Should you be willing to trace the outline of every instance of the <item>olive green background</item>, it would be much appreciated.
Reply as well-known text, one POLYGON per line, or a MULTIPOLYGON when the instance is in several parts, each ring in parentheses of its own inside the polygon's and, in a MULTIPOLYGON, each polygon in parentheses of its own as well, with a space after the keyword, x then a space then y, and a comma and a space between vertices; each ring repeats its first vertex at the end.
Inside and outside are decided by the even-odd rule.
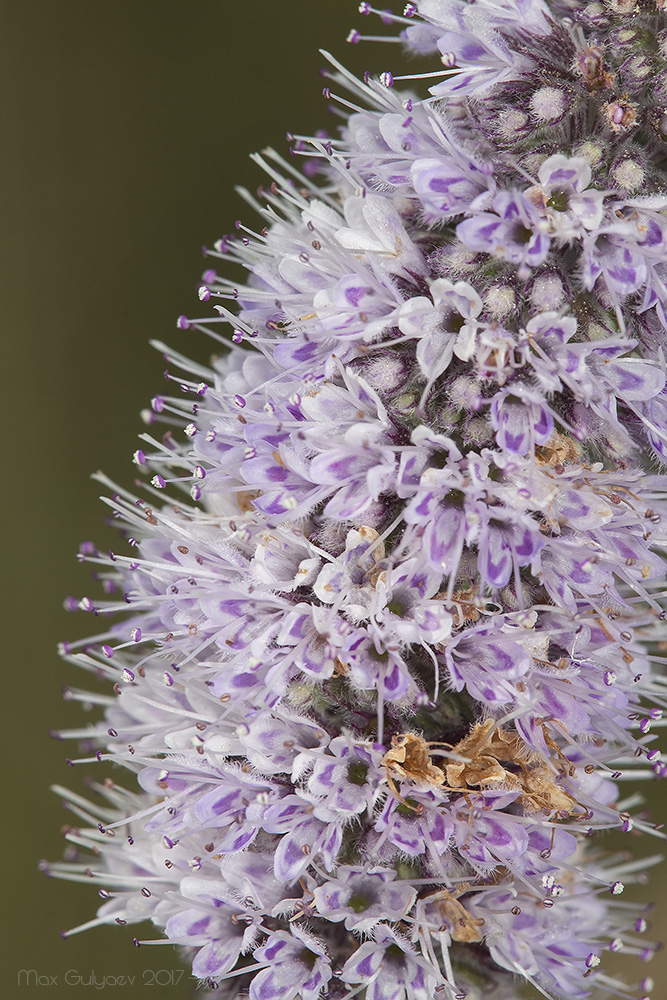
MULTIPOLYGON (((59 661, 54 650, 58 639, 83 635, 95 626, 89 618, 65 615, 62 597, 97 592, 74 557, 80 540, 92 538, 104 549, 115 543, 89 475, 100 467, 113 478, 130 485, 135 475, 130 459, 142 426, 137 414, 162 384, 162 360, 148 345, 149 338, 162 338, 181 351, 205 359, 209 346, 174 328, 177 314, 201 312, 194 289, 204 266, 199 249, 232 228, 236 216, 255 222, 232 185, 258 186, 263 176, 246 156, 268 144, 285 151, 284 132, 335 126, 321 95, 319 44, 329 48, 357 72, 397 67, 401 54, 395 46, 346 46, 347 30, 354 25, 377 33, 383 30, 376 20, 359 17, 356 0, 0 0, 0 281, 2 309, 3 552, 9 556, 4 571, 2 671, 4 759, 2 885, 3 944, 2 983, 5 997, 186 997, 187 974, 174 986, 181 965, 172 947, 133 949, 131 928, 101 928, 62 942, 58 931, 92 918, 98 901, 93 888, 50 880, 36 872, 39 858, 60 859, 64 845, 58 830, 69 818, 48 786, 57 781, 81 790, 85 772, 68 770, 63 760, 75 747, 48 739, 49 728, 84 723, 80 707, 60 700, 62 683, 86 686, 87 678, 59 661), (84 985, 93 973, 98 984, 106 977, 136 976, 134 986, 84 985), (33 970, 43 985, 19 985, 20 970, 33 970)), ((650 968, 660 983, 667 965, 657 959, 650 968)), ((649 893, 659 896, 665 876, 649 893)))

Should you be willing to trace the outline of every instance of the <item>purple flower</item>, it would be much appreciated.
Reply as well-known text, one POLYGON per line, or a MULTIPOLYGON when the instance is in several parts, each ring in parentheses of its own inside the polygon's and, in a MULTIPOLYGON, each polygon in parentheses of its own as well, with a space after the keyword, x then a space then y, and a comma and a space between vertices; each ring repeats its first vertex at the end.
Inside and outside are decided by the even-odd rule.
POLYGON ((453 824, 451 818, 440 806, 446 797, 433 791, 416 789, 410 789, 409 800, 407 805, 394 796, 387 799, 375 822, 374 830, 381 835, 374 843, 374 850, 390 857, 394 857, 398 854, 416 857, 434 853, 436 858, 444 856, 448 849, 453 831, 453 824))
POLYGON ((326 882, 314 891, 314 901, 318 912, 333 922, 345 921, 346 929, 367 932, 382 920, 399 921, 412 907, 417 895, 414 889, 400 880, 395 882, 396 872, 391 869, 374 868, 366 870, 349 866, 340 866, 336 878, 326 882))
POLYGON ((528 267, 536 267, 544 262, 551 244, 550 238, 542 228, 538 213, 531 201, 519 191, 503 191, 495 196, 489 206, 493 211, 474 211, 478 205, 485 206, 487 199, 483 196, 472 203, 469 210, 475 213, 456 226, 456 234, 465 246, 472 250, 490 254, 514 264, 522 264, 528 267))
POLYGON ((255 951, 254 956, 258 961, 266 963, 267 967, 253 978, 250 988, 250 1000, 293 1000, 297 995, 305 1000, 317 1000, 322 994, 331 978, 331 967, 320 943, 308 935, 302 934, 299 928, 293 928, 293 935, 280 931, 271 935, 265 945, 255 951))
POLYGON ((446 370, 454 354, 466 361, 471 355, 478 326, 476 319, 482 309, 482 302, 474 288, 464 282, 453 283, 447 279, 441 278, 431 284, 429 298, 418 296, 407 300, 401 308, 398 317, 398 326, 402 333, 418 340, 416 356, 422 373, 427 380, 428 386, 446 370))
POLYGON ((561 239, 581 235, 583 230, 593 231, 600 228, 604 210, 604 192, 591 188, 592 171, 589 162, 582 157, 568 157, 557 154, 545 159, 538 171, 539 187, 535 192, 538 208, 548 220, 551 232, 561 239))
POLYGON ((366 984, 368 1000, 429 1000, 437 983, 428 964, 415 951, 406 940, 397 934, 387 925, 382 924, 377 927, 373 934, 373 940, 361 945, 347 961, 342 971, 340 979, 347 984, 366 984))
POLYGON ((462 163, 443 157, 416 159, 411 166, 411 177, 414 190, 422 205, 425 219, 430 222, 455 216, 465 211, 470 203, 487 188, 488 180, 472 162, 462 163))
POLYGON ((477 897, 470 909, 483 923, 487 944, 496 962, 507 970, 515 971, 537 983, 543 982, 546 975, 563 994, 582 998, 590 995, 586 973, 600 964, 594 940, 597 932, 604 926, 613 941, 614 929, 608 923, 609 918, 604 904, 598 896, 588 893, 571 895, 551 876, 544 879, 548 900, 557 904, 551 909, 520 893, 510 899, 505 890, 492 890, 477 897), (571 935, 573 925, 579 929, 576 936, 571 935), (504 923, 504 932, 499 929, 504 923))
POLYGON ((352 741, 350 737, 340 736, 330 742, 327 755, 306 752, 301 755, 299 770, 312 768, 306 783, 306 789, 314 804, 313 815, 328 821, 343 818, 350 820, 367 810, 371 812, 377 793, 377 781, 373 779, 381 757, 379 750, 370 745, 352 741))
POLYGON ((240 954, 245 954, 256 944, 259 933, 252 916, 207 895, 206 889, 215 892, 217 887, 213 885, 202 885, 198 879, 191 877, 183 880, 180 887, 184 897, 191 893, 197 907, 181 910, 169 919, 165 928, 168 937, 176 943, 198 949, 193 964, 193 974, 201 979, 214 978, 230 971, 236 965, 240 954))
POLYGON ((545 445, 553 435, 554 422, 550 411, 541 397, 521 387, 510 389, 502 389, 494 398, 491 405, 491 421, 496 434, 496 442, 501 449, 507 452, 523 455, 534 449, 535 444, 545 445))
MULTIPOLYGON (((454 29, 436 33, 436 43, 445 65, 453 70, 449 79, 431 88, 433 96, 443 96, 449 93, 478 93, 498 83, 508 81, 530 69, 530 62, 509 47, 503 35, 516 35, 521 24, 528 24, 539 36, 547 30, 548 7, 539 0, 524 0, 519 3, 494 2, 488 5, 480 3, 461 4, 449 3, 434 4, 424 3, 419 10, 427 17, 433 16, 447 28, 454 29)), ((408 28, 406 34, 408 42, 413 41, 412 28, 408 28)))

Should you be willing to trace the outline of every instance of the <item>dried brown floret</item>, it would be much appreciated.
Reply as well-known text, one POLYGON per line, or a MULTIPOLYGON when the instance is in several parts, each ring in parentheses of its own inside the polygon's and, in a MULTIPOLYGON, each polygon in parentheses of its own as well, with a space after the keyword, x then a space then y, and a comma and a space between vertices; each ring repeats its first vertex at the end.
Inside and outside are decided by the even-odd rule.
POLYGON ((520 784, 516 776, 504 768, 498 760, 498 755, 507 760, 512 759, 512 749, 505 748, 501 730, 494 730, 494 719, 489 719, 482 723, 476 723, 468 735, 452 748, 452 753, 463 759, 450 761, 445 767, 447 781, 452 788, 459 790, 474 788, 485 789, 503 786, 509 789, 519 788, 520 784))
MULTIPOLYGON (((429 742, 416 733, 405 733, 393 736, 391 748, 382 759, 391 791, 402 803, 418 811, 399 794, 395 777, 441 788, 445 791, 462 793, 470 803, 470 792, 496 789, 520 792, 517 801, 528 811, 571 815, 578 803, 556 782, 556 773, 548 761, 528 746, 518 733, 502 729, 491 719, 474 725, 469 734, 456 744, 429 742), (433 762, 430 749, 437 746, 450 747, 449 752, 440 752, 449 759, 441 767, 433 762)), ((562 759, 562 754, 554 741, 549 739, 547 744, 553 747, 562 759)))
POLYGON ((405 733, 393 736, 391 748, 382 759, 382 763, 385 767, 388 781, 393 793, 400 799, 404 801, 398 793, 392 774, 415 781, 435 785, 443 785, 446 779, 443 770, 433 763, 429 754, 429 748, 437 744, 426 742, 422 737, 415 733, 405 733))
POLYGON ((535 457, 538 465, 548 465, 552 467, 570 462, 578 461, 581 453, 579 445, 571 438, 558 432, 554 432, 546 444, 541 446, 537 446, 535 450, 535 457))
POLYGON ((441 890, 424 899, 424 904, 434 904, 443 919, 443 929, 448 929, 454 941, 464 943, 474 943, 482 941, 483 935, 481 928, 485 921, 481 918, 474 919, 456 898, 469 889, 469 885, 466 883, 453 892, 446 890, 441 890))
MULTIPOLYGON (((576 805, 575 800, 565 792, 555 780, 555 774, 549 763, 539 754, 528 746, 517 733, 494 727, 494 720, 490 719, 482 723, 477 723, 468 735, 452 748, 452 752, 468 760, 448 763, 445 768, 448 784, 455 788, 495 788, 520 789, 519 801, 528 811, 561 812, 570 815, 576 805), (519 771, 509 771, 503 764, 516 765, 519 771)), ((553 741, 549 741, 553 748, 560 752, 553 741)))

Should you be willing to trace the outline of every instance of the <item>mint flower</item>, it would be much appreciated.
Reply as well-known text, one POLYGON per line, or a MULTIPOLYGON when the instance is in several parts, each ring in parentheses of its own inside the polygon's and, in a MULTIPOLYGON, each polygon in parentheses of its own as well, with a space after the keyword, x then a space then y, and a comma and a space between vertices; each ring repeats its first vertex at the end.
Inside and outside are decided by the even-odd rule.
POLYGON ((657 859, 610 853, 595 841, 607 829, 662 837, 621 781, 665 776, 653 729, 661 727, 667 687, 661 674, 667 506, 667 390, 663 355, 667 333, 667 15, 664 1, 420 0, 398 15, 359 6, 392 26, 405 49, 431 63, 423 73, 356 78, 332 57, 323 96, 344 114, 336 134, 290 138, 293 159, 265 153, 266 188, 246 197, 257 217, 214 244, 199 292, 201 316, 178 318, 179 337, 204 333, 218 351, 208 368, 161 344, 173 393, 153 397, 136 463, 145 480, 136 495, 101 478, 122 537, 117 553, 83 545, 80 558, 96 566, 103 594, 67 603, 97 617, 93 637, 63 645, 62 655, 110 683, 109 694, 71 693, 104 707, 103 720, 59 736, 85 740, 80 763, 116 764, 87 798, 57 789, 75 815, 69 860, 45 868, 60 877, 96 883, 103 902, 91 924, 153 922, 155 939, 185 948, 194 972, 220 1000, 517 1000, 524 981, 547 998, 647 998, 650 979, 628 985, 606 970, 605 952, 652 957, 641 907, 621 895, 657 859), (227 262, 245 268, 245 284, 227 277, 227 262))

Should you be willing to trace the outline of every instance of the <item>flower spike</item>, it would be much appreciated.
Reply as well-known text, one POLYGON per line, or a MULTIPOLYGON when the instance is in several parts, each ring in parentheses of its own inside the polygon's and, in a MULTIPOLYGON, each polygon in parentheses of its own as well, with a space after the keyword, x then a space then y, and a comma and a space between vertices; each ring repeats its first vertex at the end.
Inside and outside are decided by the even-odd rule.
POLYGON ((83 741, 78 763, 116 763, 128 777, 93 785, 92 800, 56 787, 74 818, 67 862, 41 865, 47 874, 96 884, 101 901, 96 918, 72 929, 152 921, 164 942, 185 947, 194 973, 220 1000, 483 1000, 515 1000, 517 975, 550 1000, 647 997, 649 980, 633 988, 605 971, 605 952, 651 957, 646 920, 627 892, 657 859, 602 852, 590 843, 606 830, 664 838, 620 782, 663 778, 667 771, 656 742, 667 700, 664 666, 667 523, 667 174, 667 14, 663 0, 577 4, 569 0, 419 0, 395 14, 361 3, 360 14, 379 16, 391 36, 351 33, 350 42, 392 39, 431 64, 411 74, 398 65, 358 80, 332 55, 323 93, 343 118, 336 135, 288 136, 292 158, 268 150, 255 157, 268 179, 256 195, 240 190, 257 221, 243 219, 214 245, 199 291, 201 318, 178 317, 178 336, 202 331, 226 349, 206 367, 159 342, 166 382, 145 413, 135 495, 98 475, 123 542, 108 555, 84 542, 79 559, 93 565, 103 593, 65 603, 97 618, 91 638, 61 645, 63 655, 110 684, 106 694, 67 689, 66 698, 101 706, 102 720, 52 736, 83 741), (227 260, 246 269, 245 283, 217 274, 227 260))

